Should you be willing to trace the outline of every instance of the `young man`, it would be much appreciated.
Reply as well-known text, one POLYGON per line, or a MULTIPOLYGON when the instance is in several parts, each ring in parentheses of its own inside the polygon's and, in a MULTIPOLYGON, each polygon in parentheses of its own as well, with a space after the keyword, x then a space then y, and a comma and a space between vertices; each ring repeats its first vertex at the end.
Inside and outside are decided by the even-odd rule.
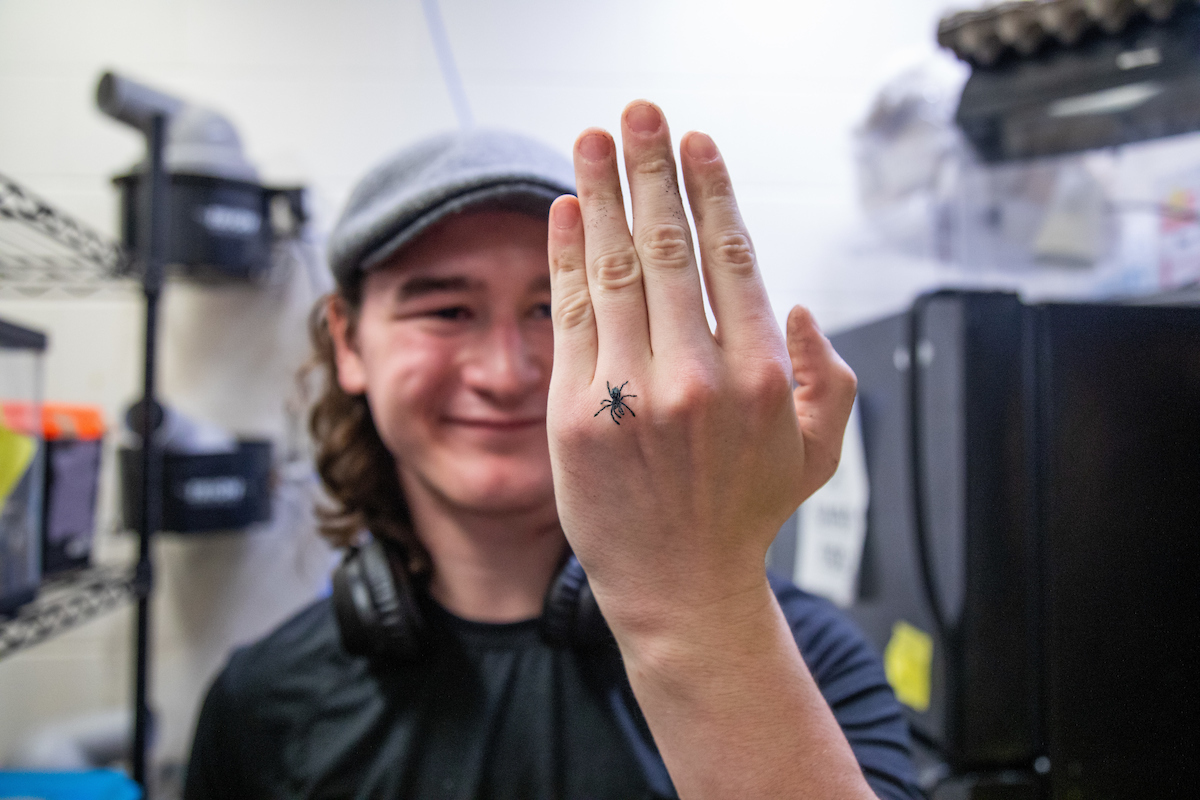
POLYGON ((699 243, 694 247, 683 209, 667 122, 653 104, 635 101, 621 118, 633 213, 632 232, 627 228, 614 140, 602 130, 585 130, 574 147, 574 171, 539 144, 514 135, 476 132, 437 137, 401 153, 362 180, 330 240, 338 291, 315 321, 315 339, 330 380, 312 415, 320 471, 335 505, 325 516, 326 534, 339 545, 374 541, 353 551, 335 578, 335 599, 311 606, 266 639, 235 654, 209 693, 200 719, 187 781, 186 797, 357 797, 568 798, 705 797, 915 798, 904 723, 875 657, 836 610, 763 573, 766 548, 787 516, 834 472, 855 388, 855 378, 799 306, 789 316, 787 345, 777 329, 721 156, 709 136, 690 132, 679 153, 699 243), (703 310, 702 278, 718 325, 711 333, 703 310))

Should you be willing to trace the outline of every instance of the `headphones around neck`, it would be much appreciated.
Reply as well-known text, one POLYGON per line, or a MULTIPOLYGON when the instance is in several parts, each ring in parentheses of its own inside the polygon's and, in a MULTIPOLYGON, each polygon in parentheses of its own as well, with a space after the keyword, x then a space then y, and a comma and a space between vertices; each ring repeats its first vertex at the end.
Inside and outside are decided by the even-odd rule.
MULTIPOLYGON (((410 579, 395 548, 373 537, 367 544, 351 548, 333 574, 332 599, 343 647, 351 654, 391 660, 414 661, 429 647, 429 632, 410 579)), ((570 553, 547 590, 538 627, 542 637, 551 646, 587 650, 614 642, 588 584, 587 577, 575 556, 570 553)))

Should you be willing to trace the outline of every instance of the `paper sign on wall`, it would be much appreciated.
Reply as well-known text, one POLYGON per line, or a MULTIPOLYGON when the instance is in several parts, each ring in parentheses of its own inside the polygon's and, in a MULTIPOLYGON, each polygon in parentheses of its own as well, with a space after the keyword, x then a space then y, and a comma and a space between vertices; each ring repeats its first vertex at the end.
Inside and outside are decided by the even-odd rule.
POLYGON ((825 597, 842 607, 850 606, 855 598, 866 530, 869 489, 858 407, 856 400, 846 430, 838 470, 832 478, 800 507, 795 571, 796 584, 805 590, 825 597))

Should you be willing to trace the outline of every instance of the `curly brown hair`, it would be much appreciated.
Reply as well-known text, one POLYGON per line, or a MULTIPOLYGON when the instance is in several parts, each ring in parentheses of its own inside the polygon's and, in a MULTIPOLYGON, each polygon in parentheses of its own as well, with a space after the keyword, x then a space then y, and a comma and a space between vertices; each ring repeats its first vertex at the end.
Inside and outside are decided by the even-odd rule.
POLYGON ((317 512, 321 535, 336 547, 347 547, 358 541, 364 531, 399 546, 411 574, 427 572, 431 565, 429 554, 413 530, 407 502, 399 483, 395 460, 378 434, 365 396, 347 394, 338 383, 334 343, 326 313, 330 302, 342 303, 349 323, 347 335, 353 337, 361 307, 361 297, 340 290, 317 301, 309 315, 308 328, 314 351, 311 359, 302 371, 302 381, 308 387, 314 379, 319 383, 309 419, 309 428, 315 447, 315 464, 331 502, 318 505, 317 512))

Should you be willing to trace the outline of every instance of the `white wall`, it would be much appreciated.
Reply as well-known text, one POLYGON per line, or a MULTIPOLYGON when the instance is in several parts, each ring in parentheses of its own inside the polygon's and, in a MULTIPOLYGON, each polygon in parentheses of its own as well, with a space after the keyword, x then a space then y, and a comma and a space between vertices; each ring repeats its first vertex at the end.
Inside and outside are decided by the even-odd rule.
MULTIPOLYGON (((660 103, 677 134, 694 127, 711 132, 726 155, 778 314, 803 301, 829 330, 902 306, 917 288, 936 278, 928 268, 873 267, 848 253, 846 241, 858 222, 849 134, 893 64, 906 53, 929 50, 942 0, 858 0, 852 3, 683 0, 619 0, 610 3, 442 1, 442 13, 476 123, 524 130, 568 151, 577 132, 594 123, 614 130, 624 103, 642 96, 660 103)), ((418 137, 456 124, 418 0, 0 0, 0 170, 106 233, 115 233, 116 197, 107 180, 141 156, 139 137, 95 111, 93 93, 98 74, 110 67, 223 111, 237 124, 251 159, 269 182, 302 182, 312 188, 318 237, 326 233, 354 180, 379 158, 418 137)), ((232 644, 256 637, 317 591, 328 564, 308 532, 275 527, 256 536, 160 543, 164 581, 156 606, 155 695, 165 714, 159 756, 180 759, 186 750, 196 699, 232 644)), ((163 380, 168 399, 229 424, 281 436, 282 376, 302 341, 297 299, 225 297, 172 286, 166 310, 163 380), (275 349, 222 366, 233 337, 213 345, 205 330, 240 318, 240 335, 279 346, 273 374, 248 380, 275 349), (256 398, 253 413, 240 414, 228 400, 242 392, 256 398), (271 323, 255 329, 251 308, 271 323)), ((48 397, 103 405, 110 421, 137 392, 140 313, 136 293, 112 288, 88 299, 17 299, 0 292, 0 316, 49 330, 48 397)), ((128 613, 119 613, 0 664, 0 755, 48 717, 128 702, 128 613)), ((110 554, 128 550, 128 542, 108 535, 101 546, 110 554)), ((113 527, 109 492, 101 528, 113 527)))

